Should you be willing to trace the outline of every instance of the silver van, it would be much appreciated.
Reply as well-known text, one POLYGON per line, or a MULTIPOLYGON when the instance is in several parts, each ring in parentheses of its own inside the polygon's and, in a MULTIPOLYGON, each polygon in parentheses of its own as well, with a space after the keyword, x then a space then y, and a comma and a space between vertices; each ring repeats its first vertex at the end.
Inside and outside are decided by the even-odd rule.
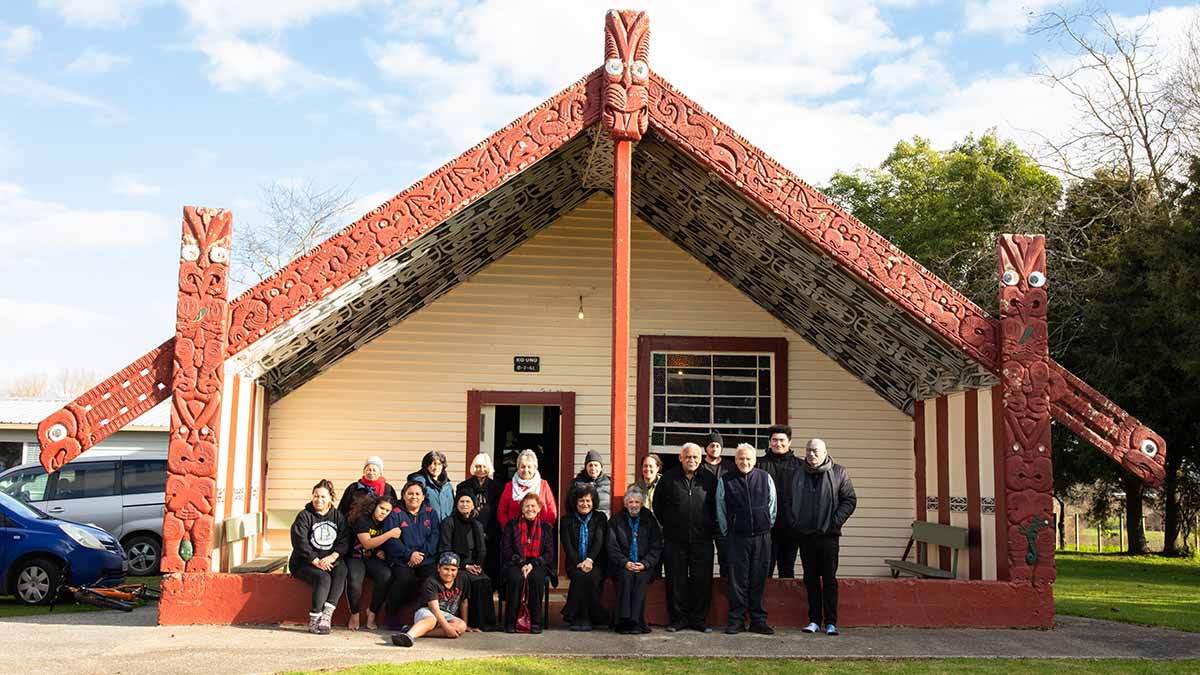
POLYGON ((51 476, 38 464, 21 465, 0 473, 0 492, 35 506, 55 518, 96 525, 112 534, 122 545, 129 561, 129 574, 137 576, 157 574, 159 567, 164 506, 167 457, 165 452, 108 450, 96 449, 83 454, 51 476))

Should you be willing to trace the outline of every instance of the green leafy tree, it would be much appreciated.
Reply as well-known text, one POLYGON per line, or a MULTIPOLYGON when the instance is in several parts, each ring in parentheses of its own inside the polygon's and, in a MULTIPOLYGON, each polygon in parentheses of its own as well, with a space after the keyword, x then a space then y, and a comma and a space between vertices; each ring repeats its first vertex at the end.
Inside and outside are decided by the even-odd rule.
POLYGON ((994 262, 996 234, 1014 229, 1040 231, 1053 214, 1061 194, 1061 181, 1043 169, 1013 142, 1001 140, 993 130, 981 136, 970 135, 947 150, 935 149, 928 139, 919 137, 899 142, 878 168, 836 173, 824 191, 860 219, 983 306, 995 306, 994 262))

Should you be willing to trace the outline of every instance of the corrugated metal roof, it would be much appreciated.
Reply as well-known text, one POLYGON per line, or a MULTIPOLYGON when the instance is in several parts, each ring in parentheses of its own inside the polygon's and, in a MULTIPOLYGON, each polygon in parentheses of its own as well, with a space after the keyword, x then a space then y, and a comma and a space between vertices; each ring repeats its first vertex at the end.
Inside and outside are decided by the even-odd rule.
MULTIPOLYGON (((46 399, 0 398, 0 425, 30 425, 35 426, 44 418, 71 402, 71 399, 46 399)), ((135 428, 168 431, 170 423, 168 399, 129 423, 125 428, 135 428)))

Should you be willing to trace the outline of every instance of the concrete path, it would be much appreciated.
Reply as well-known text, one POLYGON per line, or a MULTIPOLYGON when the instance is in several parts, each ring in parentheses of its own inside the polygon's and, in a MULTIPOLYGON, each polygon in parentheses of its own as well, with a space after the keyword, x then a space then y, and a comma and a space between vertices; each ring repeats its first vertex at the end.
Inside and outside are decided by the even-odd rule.
POLYGON ((143 608, 131 613, 97 612, 0 619, 0 671, 26 674, 145 673, 203 673, 207 675, 230 673, 274 673, 286 670, 333 668, 372 663, 521 654, 575 656, 756 656, 822 658, 871 657, 1161 658, 1200 658, 1200 634, 1189 633, 1071 617, 1058 617, 1058 627, 1053 631, 950 629, 847 629, 842 636, 804 635, 793 629, 782 630, 775 636, 684 633, 670 634, 661 629, 644 636, 622 636, 606 632, 580 633, 552 630, 540 635, 470 634, 456 641, 425 639, 409 650, 391 646, 387 633, 336 631, 330 636, 310 635, 298 626, 274 627, 157 627, 155 608, 143 608))

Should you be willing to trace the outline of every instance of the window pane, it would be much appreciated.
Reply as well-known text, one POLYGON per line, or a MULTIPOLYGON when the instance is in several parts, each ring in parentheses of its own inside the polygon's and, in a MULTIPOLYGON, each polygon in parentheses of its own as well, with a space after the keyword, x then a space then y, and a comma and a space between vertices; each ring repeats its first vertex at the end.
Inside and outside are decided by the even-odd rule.
POLYGON ((736 423, 743 424, 748 423, 753 425, 756 421, 756 408, 749 408, 715 406, 713 412, 714 422, 721 424, 736 423))
POLYGON ((658 366, 666 366, 666 355, 662 353, 654 353, 653 356, 653 360, 652 365, 657 367, 658 366))
POLYGON ((660 394, 665 392, 666 384, 666 372, 665 368, 654 368, 653 373, 653 393, 660 394))
POLYGON ((21 442, 0 441, 0 471, 9 468, 17 466, 22 463, 25 444, 21 442))
POLYGON ((666 421, 666 396, 654 396, 654 423, 661 423, 666 421))
POLYGON ((759 417, 758 422, 761 424, 772 424, 772 405, 770 397, 764 397, 759 399, 759 417))
POLYGON ((755 368, 757 363, 757 357, 750 355, 713 355, 713 367, 720 367, 755 368))
POLYGON ((667 366, 672 368, 677 367, 687 367, 710 368, 712 364, 712 356, 705 354, 669 354, 667 357, 667 366))
POLYGON ((116 463, 105 462, 84 464, 77 466, 69 465, 60 470, 55 490, 54 499, 60 499, 86 498, 110 496, 116 494, 116 463))
POLYGON ((22 471, 0 480, 0 491, 16 499, 27 502, 42 501, 45 497, 45 493, 49 475, 43 470, 34 468, 34 470, 22 471))
POLYGON ((715 396, 730 395, 741 395, 754 396, 757 392, 757 384, 754 378, 745 378, 739 379, 719 377, 713 381, 713 393, 715 396))
POLYGON ((122 469, 122 485, 124 494, 137 494, 161 492, 165 490, 166 472, 166 461, 154 460, 139 460, 137 461, 124 461, 122 469))
POLYGON ((712 383, 708 371, 698 371, 694 369, 674 369, 667 372, 667 392, 672 395, 679 394, 707 396, 711 394, 712 383))
POLYGON ((771 364, 771 356, 758 356, 758 366, 761 368, 770 368, 771 364))
POLYGON ((771 375, 770 371, 760 371, 758 378, 758 391, 760 395, 770 395, 772 391, 771 375))
POLYGON ((675 404, 673 399, 671 403, 668 407, 667 414, 668 422, 679 423, 709 423, 710 419, 710 409, 708 405, 699 406, 695 405, 683 405, 675 404))
POLYGON ((753 382, 760 372, 756 369, 743 369, 723 368, 714 370, 715 377, 719 379, 733 379, 742 378, 753 382))

